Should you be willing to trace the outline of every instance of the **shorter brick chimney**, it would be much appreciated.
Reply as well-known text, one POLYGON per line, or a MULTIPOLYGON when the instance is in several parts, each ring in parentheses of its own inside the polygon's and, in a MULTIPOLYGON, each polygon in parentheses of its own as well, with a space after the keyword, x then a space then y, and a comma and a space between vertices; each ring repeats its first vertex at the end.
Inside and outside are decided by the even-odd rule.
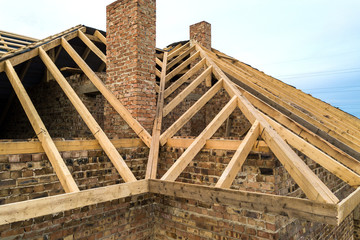
POLYGON ((200 44, 207 49, 211 50, 211 24, 205 21, 203 21, 198 23, 197 23, 190 26, 190 38, 191 40, 195 40, 200 44))
MULTIPOLYGON (((105 83, 108 87, 139 122, 146 129, 151 132, 156 110, 155 71, 156 15, 156 0, 118 0, 107 6, 107 66, 107 79, 105 83)), ((105 124, 104 128, 106 133, 111 137, 133 137, 134 134, 130 128, 127 128, 120 116, 107 104, 105 107, 105 124)))

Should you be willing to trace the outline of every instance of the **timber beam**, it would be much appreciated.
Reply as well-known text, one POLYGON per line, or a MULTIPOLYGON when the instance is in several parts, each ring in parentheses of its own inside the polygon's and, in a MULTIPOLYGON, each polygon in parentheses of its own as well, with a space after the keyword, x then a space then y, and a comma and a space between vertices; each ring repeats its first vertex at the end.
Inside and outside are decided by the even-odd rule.
POLYGON ((0 206, 0 225, 2 225, 56 213, 123 198, 149 193, 172 197, 189 199, 202 202, 209 204, 219 204, 231 207, 242 208, 279 214, 292 218, 296 218, 333 225, 339 225, 355 208, 360 202, 360 188, 359 188, 338 204, 333 204, 316 202, 306 199, 237 190, 219 188, 217 187, 150 179, 135 182, 119 184, 71 193, 64 194, 37 199, 8 204, 0 206))
MULTIPOLYGON (((43 153, 44 151, 42 144, 38 141, 30 140, 32 141, 0 141, 0 155, 27 154, 43 153)), ((102 149, 97 140, 58 140, 54 139, 55 146, 60 152, 67 151, 99 150, 102 149)), ((211 149, 235 151, 243 141, 239 140, 215 139, 208 139, 205 144, 204 149, 211 149)), ((111 141, 115 148, 125 148, 146 147, 145 143, 139 138, 125 138, 121 139, 112 139, 111 141)), ((169 138, 166 144, 167 147, 182 148, 188 148, 193 143, 194 139, 184 138, 169 138)), ((264 141, 257 141, 256 145, 254 145, 252 151, 267 153, 270 151, 268 147, 264 141)))
POLYGON ((47 197, 38 199, 24 201, 3 205, 0 206, 0 225, 2 225, 25 220, 42 216, 70 210, 109 201, 150 192, 149 191, 148 182, 144 180, 140 180, 135 182, 120 184, 76 192, 47 197))
POLYGON ((210 186, 199 185, 150 179, 149 182, 149 191, 152 193, 179 198, 191 199, 209 204, 218 204, 232 207, 253 209, 253 210, 269 212, 285 215, 291 218, 297 218, 324 223, 332 225, 339 225, 338 213, 338 204, 322 203, 316 202, 305 199, 260 193, 236 190, 218 188, 210 186))

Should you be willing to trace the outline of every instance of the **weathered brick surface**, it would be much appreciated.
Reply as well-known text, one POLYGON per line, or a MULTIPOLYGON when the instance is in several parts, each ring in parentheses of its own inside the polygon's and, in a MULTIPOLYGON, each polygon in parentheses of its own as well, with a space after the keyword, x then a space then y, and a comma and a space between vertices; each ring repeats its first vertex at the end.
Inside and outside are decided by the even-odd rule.
POLYGON ((199 201, 195 201, 181 198, 168 197, 156 195, 154 207, 155 209, 155 220, 156 224, 154 230, 154 239, 278 239, 278 233, 271 227, 275 224, 276 216, 272 214, 264 213, 247 209, 246 206, 242 207, 236 208, 215 204, 206 204, 199 201))
POLYGON ((306 221, 295 220, 279 229, 279 239, 314 239, 323 240, 328 239, 347 240, 358 239, 354 237, 354 227, 353 214, 351 214, 338 226, 334 226, 317 223, 306 221))
POLYGON ((203 21, 198 23, 197 23, 190 26, 190 39, 194 39, 195 40, 203 46, 208 49, 211 50, 211 24, 205 21, 203 21))
MULTIPOLYGON (((0 226, 0 239, 205 239, 353 239, 353 231, 357 239, 360 227, 358 210, 345 219, 343 223, 338 227, 294 219, 287 216, 255 211, 248 204, 240 203, 238 208, 180 198, 149 194, 143 194, 118 200, 85 207, 60 213, 0 226)), ((108 20, 107 49, 108 64, 106 84, 140 122, 151 132, 156 102, 154 87, 155 79, 155 0, 120 0, 110 5, 107 9, 108 20)), ((3 156, 0 156, 0 205, 65 193, 44 153, 3 156)), ((303 192, 272 153, 251 152, 230 188, 236 189, 298 197, 305 197, 303 192)), ((51 81, 28 91, 52 136, 65 138, 88 137, 92 135, 55 82, 51 81)), ((103 151, 75 151, 61 153, 80 190, 116 184, 123 181, 103 151)), ((234 154, 234 151, 216 150, 201 150, 194 159, 176 181, 214 186, 234 154)), ((79 95, 85 104, 111 137, 135 137, 136 135, 112 108, 99 96, 79 95)), ((222 90, 174 136, 185 136, 195 138, 216 115, 230 99, 226 91, 222 90)), ((7 123, 7 131, 1 133, 0 137, 23 138, 32 138, 34 134, 19 103, 15 103, 7 123)), ((348 185, 302 154, 298 153, 307 164, 341 200, 353 190, 348 185)), ((149 150, 144 147, 118 150, 132 171, 138 179, 143 179, 149 150)), ((242 139, 250 124, 238 109, 230 117, 231 128, 227 129, 225 122, 215 134, 213 138, 242 139)), ((182 103, 163 120, 163 131, 167 128, 191 106, 209 88, 203 83, 182 103)), ((162 176, 186 149, 161 147, 158 175, 162 176)), ((191 37, 207 48, 211 49, 211 31, 209 23, 201 22, 190 27, 191 37)), ((76 91, 88 79, 75 75, 67 79, 76 91)), ((164 101, 168 103, 198 76, 199 72, 164 101)))
MULTIPOLYGON (((107 77, 106 84, 137 120, 151 133, 156 109, 155 74, 155 61, 156 15, 155 11, 156 5, 156 0, 119 0, 107 6, 107 77)), ((105 132, 112 137, 123 137, 134 136, 134 133, 129 128, 125 128, 123 123, 113 109, 107 103, 105 106, 105 132)))
POLYGON ((92 239, 126 239, 133 240, 142 239, 140 240, 152 239, 153 216, 152 212, 153 198, 152 194, 144 194, 88 206, 54 214, 0 226, 0 239, 42 239, 53 240, 62 239, 66 240, 77 239, 85 240, 92 239))
MULTIPOLYGON (((30 155, 11 155, 6 157, 9 159, 19 158, 20 162, 14 162, 6 161, 0 162, 0 204, 5 204, 55 195, 64 193, 63 189, 45 153, 39 153, 30 155)), ((88 189, 121 183, 123 183, 122 179, 108 157, 100 150, 92 151, 84 151, 62 152, 61 154, 64 160, 80 190, 88 189)), ((149 150, 146 148, 127 148, 118 150, 137 179, 144 179, 145 171, 145 167, 149 150)))
MULTIPOLYGON (((93 138, 92 134, 70 101, 55 80, 48 82, 42 82, 37 85, 27 89, 29 95, 44 124, 52 137, 69 139, 74 138, 93 138)), ((31 126, 29 121, 19 101, 15 98, 5 121, 5 125, 0 128, 0 139, 8 138, 9 139, 21 139, 36 138, 36 134, 31 126)), ((67 78, 68 82, 73 88, 100 126, 103 127, 103 118, 104 98, 100 95, 88 95, 80 92, 79 90, 82 85, 90 82, 88 78, 83 75, 76 74, 67 78)), ((105 73, 96 73, 104 82, 105 78, 105 73)))

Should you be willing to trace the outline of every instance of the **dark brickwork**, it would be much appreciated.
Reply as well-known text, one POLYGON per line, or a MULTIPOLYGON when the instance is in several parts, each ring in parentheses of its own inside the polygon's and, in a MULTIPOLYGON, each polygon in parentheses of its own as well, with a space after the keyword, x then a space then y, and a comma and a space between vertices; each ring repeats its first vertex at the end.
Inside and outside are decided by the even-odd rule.
MULTIPOLYGON (((65 193, 45 153, 38 153, 36 154, 8 155, 0 155, 0 204, 5 204, 44 197, 65 193)), ((63 158, 80 190, 101 187, 124 182, 113 165, 103 151, 97 150, 91 151, 83 151, 61 152, 63 158)), ((144 179, 145 171, 145 167, 149 150, 143 146, 142 148, 127 148, 119 149, 120 153, 137 179, 144 179)))
POLYGON ((147 240, 152 239, 153 231, 153 219, 152 208, 153 198, 151 194, 143 194, 112 201, 101 203, 54 214, 13 223, 0 226, 0 239, 10 239, 55 240, 61 239, 68 240, 78 239, 82 240, 109 239, 147 240))
POLYGON ((276 231, 276 215, 265 213, 249 210, 245 207, 234 208, 222 205, 214 204, 207 204, 199 201, 195 201, 186 199, 162 196, 157 195, 154 206, 155 210, 155 216, 156 224, 154 230, 154 239, 235 239, 277 239, 278 235, 276 231))
MULTIPOLYGON (((187 199, 154 194, 143 194, 28 220, 0 226, 0 239, 187 239, 191 240, 206 239, 341 239, 345 240, 357 238, 360 229, 358 209, 347 217, 339 226, 333 226, 295 219, 290 216, 254 211, 250 204, 240 203, 238 208, 187 199)), ((108 64, 106 84, 117 96, 138 120, 150 131, 155 111, 155 55, 155 1, 123 0, 109 5, 107 9, 108 20, 107 49, 108 64)), ((0 156, 0 205, 61 194, 64 192, 52 167, 44 153, 0 156)), ((298 197, 306 197, 272 152, 251 152, 230 188, 241 190, 298 197)), ((81 137, 86 138, 92 135, 55 82, 43 83, 35 89, 30 89, 29 93, 52 136, 67 138, 81 137)), ((81 190, 123 183, 123 181, 103 151, 84 151, 62 152, 62 156, 77 184, 81 190)), ((231 159, 235 151, 202 149, 176 181, 214 186, 231 159)), ((136 137, 136 135, 112 108, 104 102, 103 97, 78 94, 85 104, 111 137, 136 137)), ((175 135, 195 138, 203 130, 230 99, 225 91, 221 91, 175 135)), ((1 133, 1 137, 8 136, 12 138, 32 138, 34 134, 19 103, 15 103, 7 123, 7 131, 1 133)), ((302 154, 298 154, 340 200, 353 191, 348 185, 302 154)), ((119 149, 120 153, 138 180, 144 178, 149 149, 145 147, 119 149)), ((213 138, 241 139, 251 125, 238 109, 229 118, 231 129, 224 122, 213 138)), ((203 83, 163 121, 163 131, 179 117, 209 88, 203 83)), ((162 176, 182 154, 186 149, 164 146, 160 150, 158 177, 162 176)), ((211 48, 211 33, 210 24, 203 22, 190 26, 191 37, 207 48, 211 48)), ((79 75, 67 78, 76 91, 89 80, 79 75)), ((196 77, 193 77, 164 102, 169 102, 196 77)))
MULTIPOLYGON (((151 133, 156 109, 155 74, 155 62, 156 16, 156 0, 119 0, 107 6, 107 77, 106 84, 137 120, 151 133)), ((105 104, 105 132, 112 137, 121 137, 134 136, 134 133, 128 128, 123 127, 124 123, 111 107, 105 104)))
MULTIPOLYGON (((29 95, 36 109, 50 134, 54 138, 63 138, 67 139, 78 138, 93 138, 92 134, 68 98, 55 80, 48 82, 43 82, 31 88, 27 89, 29 95)), ((29 121, 19 101, 15 99, 0 131, 0 139, 21 139, 36 138, 36 134, 31 126, 29 121)), ((100 94, 85 94, 80 91, 82 86, 91 82, 85 75, 75 74, 66 79, 102 128, 104 125, 104 117, 103 112, 105 98, 100 94)), ((105 73, 96 73, 104 82, 105 78, 105 73)))

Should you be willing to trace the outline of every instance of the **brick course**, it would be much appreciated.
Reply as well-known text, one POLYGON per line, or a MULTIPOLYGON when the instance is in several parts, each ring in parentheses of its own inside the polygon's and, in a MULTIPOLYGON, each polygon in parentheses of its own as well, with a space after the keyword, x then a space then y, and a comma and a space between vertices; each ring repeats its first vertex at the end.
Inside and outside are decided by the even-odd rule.
MULTIPOLYGON (((119 0, 107 6, 107 75, 106 84, 131 113, 149 132, 151 132, 156 109, 155 74, 155 62, 156 16, 155 10, 156 4, 156 0, 119 0)), ((129 128, 123 129, 124 123, 112 107, 106 104, 104 113, 105 115, 105 131, 111 137, 133 137, 134 133, 129 128)))
POLYGON ((204 47, 210 50, 211 50, 211 24, 205 21, 204 21, 197 23, 190 26, 190 39, 194 39, 204 47))
MULTIPOLYGON (((0 238, 7 239, 191 239, 353 239, 353 232, 358 233, 360 228, 358 210, 351 214, 338 226, 332 226, 295 219, 287 216, 252 210, 251 204, 240 203, 238 208, 187 199, 153 194, 142 194, 28 220, 0 226, 0 238)), ((155 111, 156 97, 154 88, 155 80, 155 0, 123 0, 115 2, 107 7, 107 42, 107 71, 106 84, 147 130, 151 131, 155 111)), ((45 154, 39 153, 4 156, 0 156, 0 204, 5 204, 60 194, 64 192, 45 154)), ((272 152, 251 152, 231 187, 235 189, 299 197, 306 197, 272 152)), ((38 110, 53 137, 86 137, 90 133, 69 102, 54 81, 29 91, 38 110), (60 115, 62 120, 52 123, 60 115)), ((84 151, 62 152, 62 156, 77 184, 81 190, 122 183, 123 181, 103 151, 84 151)), ((200 151, 194 159, 176 181, 214 186, 233 155, 235 151, 205 150, 200 151)), ((91 97, 83 95, 82 99, 100 124, 112 138, 135 137, 135 134, 112 108, 100 97, 91 97)), ((197 136, 229 100, 227 94, 222 90, 187 124, 175 136, 197 136)), ((353 191, 348 185, 299 152, 300 156, 340 200, 353 191)), ((137 148, 118 149, 137 179, 143 179, 149 150, 146 146, 137 148)), ((229 135, 224 123, 215 134, 215 138, 240 139, 251 125, 237 109, 230 117, 232 126, 229 135)), ((15 120, 8 120, 8 131, 2 135, 21 138, 32 138, 26 118, 17 105, 17 114, 11 115, 15 120)), ((160 150, 159 168, 158 173, 160 178, 180 156, 185 149, 164 146, 160 150)), ((168 127, 190 106, 195 102, 196 97, 202 94, 209 88, 202 84, 164 120, 164 128, 168 127)), ((211 49, 211 26, 206 21, 190 26, 191 39, 196 40, 206 48, 211 49)), ((75 89, 87 80, 75 74, 68 79, 75 89)), ((166 104, 190 83, 192 78, 166 100, 166 104)))
MULTIPOLYGON (((62 90, 56 81, 44 82, 44 81, 39 84, 28 89, 26 89, 35 107, 48 131, 53 138, 63 138, 67 139, 78 138, 94 138, 92 134, 68 98, 62 90)), ((15 97, 4 124, 0 130, 0 139, 23 139, 36 138, 36 135, 18 99, 15 97)), ((101 94, 91 95, 85 94, 78 91, 83 85, 91 82, 85 75, 76 74, 66 78, 69 83, 101 127, 104 127, 104 118, 103 111, 105 99, 101 94)), ((97 73, 101 80, 105 81, 106 73, 97 73)))

